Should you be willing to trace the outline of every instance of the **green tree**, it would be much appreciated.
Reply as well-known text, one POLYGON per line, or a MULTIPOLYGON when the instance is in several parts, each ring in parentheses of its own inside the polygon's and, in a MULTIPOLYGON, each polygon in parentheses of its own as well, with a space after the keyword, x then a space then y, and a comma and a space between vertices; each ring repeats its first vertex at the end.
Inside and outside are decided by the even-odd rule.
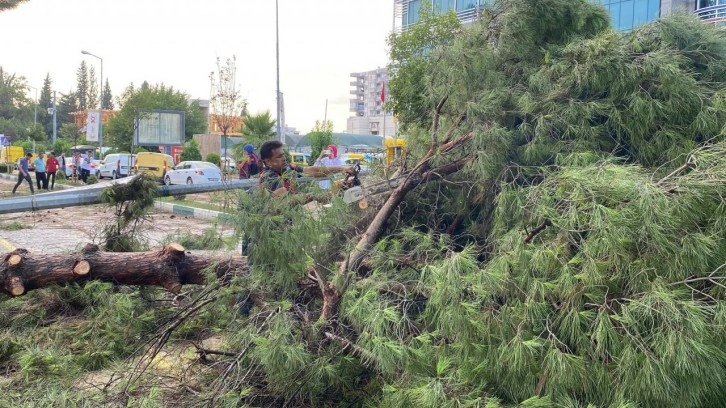
POLYGON ((332 132, 333 128, 333 124, 332 121, 317 121, 310 133, 307 134, 310 141, 311 149, 310 164, 313 164, 315 160, 319 157, 321 151, 329 145, 334 143, 332 132))
POLYGON ((89 103, 89 90, 88 67, 84 59, 81 63, 76 73, 76 95, 78 107, 79 110, 85 110, 90 108, 89 103))
POLYGON ((90 66, 88 73, 88 90, 87 94, 88 108, 91 109, 95 109, 100 106, 99 99, 99 89, 94 66, 90 66))
POLYGON ((388 68, 390 79, 388 83, 386 108, 394 112, 401 124, 401 129, 405 131, 411 125, 425 126, 430 123, 431 112, 430 103, 425 92, 420 92, 429 85, 431 69, 438 61, 432 57, 438 49, 451 43, 462 31, 461 24, 454 12, 437 15, 427 8, 421 6, 420 13, 420 22, 401 33, 393 32, 388 39, 390 61, 388 68))
POLYGON ((198 161, 202 160, 201 153, 200 154, 198 143, 193 139, 188 141, 185 145, 183 150, 180 156, 180 161, 198 161))
POLYGON ((74 119, 71 113, 79 110, 80 108, 78 104, 77 93, 73 91, 69 91, 67 94, 62 93, 58 99, 56 106, 57 111, 56 118, 58 126, 62 126, 64 124, 74 124, 74 119))
POLYGON ((185 112, 185 136, 188 141, 194 133, 202 133, 206 128, 206 120, 198 105, 198 101, 188 102, 188 95, 171 87, 160 85, 151 86, 145 82, 138 90, 132 85, 128 86, 119 99, 120 105, 119 113, 111 119, 104 128, 106 139, 111 145, 119 149, 130 149, 134 130, 134 125, 136 118, 155 109, 166 110, 180 110, 185 112))
POLYGON ((8 10, 17 7, 20 3, 28 1, 29 0, 4 0, 0 1, 0 12, 8 10))
POLYGON ((103 94, 102 109, 107 110, 113 110, 114 108, 113 98, 111 88, 107 77, 106 79, 103 94))
POLYGON ((25 77, 8 73, 0 66, 0 118, 10 119, 19 117, 23 115, 23 109, 30 105, 34 102, 28 98, 26 94, 28 89, 25 77))
POLYGON ((233 155, 236 160, 241 160, 243 156, 243 148, 245 144, 253 144, 257 149, 266 141, 274 139, 275 133, 275 120, 272 119, 269 110, 255 115, 247 115, 242 118, 242 127, 241 131, 243 138, 243 143, 239 143, 233 146, 233 155))
POLYGON ((41 90, 38 105, 38 114, 37 119, 39 124, 43 127, 45 133, 49 138, 52 134, 53 128, 52 114, 48 113, 48 109, 53 108, 52 81, 49 72, 45 78, 41 90))

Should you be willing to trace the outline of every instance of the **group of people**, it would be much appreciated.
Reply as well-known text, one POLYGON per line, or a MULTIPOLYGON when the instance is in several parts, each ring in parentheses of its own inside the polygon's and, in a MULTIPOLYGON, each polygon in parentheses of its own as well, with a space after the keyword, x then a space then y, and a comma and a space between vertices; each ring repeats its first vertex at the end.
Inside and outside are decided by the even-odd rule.
POLYGON ((45 153, 39 152, 37 158, 32 159, 32 153, 27 153, 25 157, 21 158, 18 163, 18 180, 12 191, 14 195, 17 189, 23 181, 27 181, 32 194, 34 194, 33 183, 30 174, 30 167, 31 159, 35 172, 37 186, 38 190, 44 189, 48 191, 50 183, 50 189, 53 190, 56 178, 56 173, 58 170, 65 171, 65 157, 62 153, 59 159, 55 157, 55 152, 50 152, 47 159, 44 158, 45 153))
MULTIPOLYGON (((18 180, 12 191, 14 195, 18 187, 26 180, 30 188, 31 194, 35 193, 32 180, 30 174, 30 168, 34 168, 37 188, 39 190, 53 190, 56 179, 56 173, 60 171, 65 177, 66 171, 66 160, 65 153, 61 153, 57 158, 54 152, 50 152, 46 160, 44 152, 39 152, 37 157, 34 160, 32 153, 27 153, 25 157, 21 158, 18 163, 18 180)), ((77 180, 78 176, 85 183, 90 175, 93 152, 90 150, 84 153, 75 152, 72 159, 74 165, 72 177, 77 180)))

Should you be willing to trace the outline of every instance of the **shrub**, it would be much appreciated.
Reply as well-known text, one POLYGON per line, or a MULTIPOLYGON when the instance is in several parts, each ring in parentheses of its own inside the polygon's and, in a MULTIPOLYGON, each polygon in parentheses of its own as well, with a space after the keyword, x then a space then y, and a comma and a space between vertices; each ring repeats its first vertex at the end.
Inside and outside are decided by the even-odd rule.
POLYGON ((209 153, 204 160, 218 166, 220 162, 221 158, 219 154, 215 153, 209 153))

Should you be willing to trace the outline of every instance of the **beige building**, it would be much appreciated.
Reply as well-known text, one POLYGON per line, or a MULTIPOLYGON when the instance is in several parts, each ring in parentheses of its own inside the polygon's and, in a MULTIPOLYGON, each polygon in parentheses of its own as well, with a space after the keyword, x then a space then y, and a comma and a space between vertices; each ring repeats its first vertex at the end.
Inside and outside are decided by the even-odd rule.
POLYGON ((392 113, 383 111, 383 101, 388 99, 388 92, 387 85, 389 77, 385 68, 379 68, 375 70, 349 74, 353 79, 350 83, 352 88, 350 92, 352 96, 350 102, 350 110, 354 114, 347 119, 346 133, 356 134, 387 135, 393 136, 396 131, 392 113))

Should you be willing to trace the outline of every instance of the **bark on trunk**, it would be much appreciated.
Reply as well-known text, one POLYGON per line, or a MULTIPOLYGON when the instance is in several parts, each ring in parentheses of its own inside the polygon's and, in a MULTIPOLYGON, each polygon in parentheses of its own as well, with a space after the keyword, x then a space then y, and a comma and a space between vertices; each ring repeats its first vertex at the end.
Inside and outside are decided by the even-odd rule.
POLYGON ((77 253, 66 254, 34 255, 23 249, 18 249, 10 253, 6 254, 0 267, 0 286, 3 292, 11 296, 19 296, 31 290, 69 282, 84 282, 90 280, 99 280, 129 285, 160 286, 174 293, 179 293, 183 284, 206 284, 206 277, 204 272, 210 265, 218 278, 223 278, 231 273, 248 272, 246 257, 199 254, 188 253, 180 244, 172 243, 159 250, 133 253, 117 253, 100 251, 98 246, 90 244, 77 253))

